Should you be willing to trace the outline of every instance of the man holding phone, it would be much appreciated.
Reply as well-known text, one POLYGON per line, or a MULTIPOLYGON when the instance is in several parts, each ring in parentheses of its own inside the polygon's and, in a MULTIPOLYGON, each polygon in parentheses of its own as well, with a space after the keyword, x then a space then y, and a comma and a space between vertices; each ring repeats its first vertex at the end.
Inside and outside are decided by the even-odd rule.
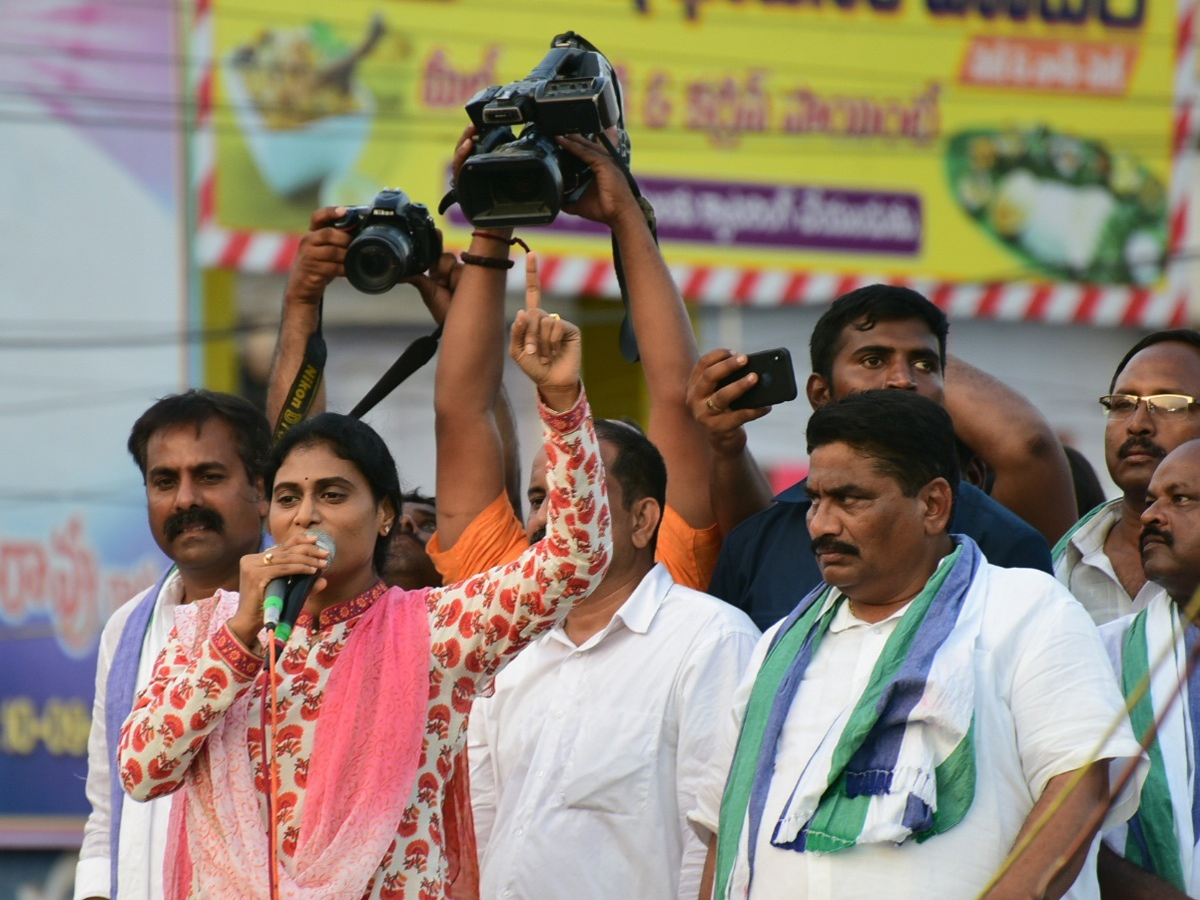
MULTIPOLYGON (((787 349, 782 347, 748 354, 744 365, 720 381, 719 389, 731 385, 753 374, 752 384, 743 392, 729 401, 728 409, 733 410, 755 409, 772 406, 778 403, 794 400, 798 396, 791 355, 787 349)), ((719 406, 712 411, 721 411, 719 406)))
MULTIPOLYGON (((811 341, 812 367, 805 391, 814 410, 852 393, 877 387, 915 391, 949 408, 960 438, 970 447, 987 448, 982 458, 997 474, 993 498, 964 482, 949 530, 973 537, 991 564, 1051 570, 1047 539, 1008 508, 1021 502, 1044 513, 1040 526, 1051 533, 1075 513, 1069 466, 1048 424, 1022 396, 956 359, 950 365, 952 388, 945 386, 947 317, 933 304, 911 289, 874 284, 839 297, 815 325, 811 341)), ((797 598, 821 581, 806 523, 810 505, 802 481, 779 494, 773 504, 751 516, 727 535, 709 591, 746 611, 761 629, 768 627, 794 607, 797 598)), ((753 372, 722 388, 719 383, 748 362, 721 349, 701 358, 688 387, 693 415, 710 429, 710 440, 745 440, 743 424, 767 413, 766 409, 736 411, 729 405, 760 380, 753 372)), ((712 492, 715 508, 731 493, 719 465, 713 465, 712 492)))

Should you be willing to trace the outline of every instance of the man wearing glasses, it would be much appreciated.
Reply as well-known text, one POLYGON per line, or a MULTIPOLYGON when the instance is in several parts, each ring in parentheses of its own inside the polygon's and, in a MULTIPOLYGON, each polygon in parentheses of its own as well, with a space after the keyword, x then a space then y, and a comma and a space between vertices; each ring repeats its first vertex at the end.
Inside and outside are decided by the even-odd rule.
POLYGON ((1054 549, 1055 575, 1067 586, 1099 625, 1146 608, 1163 589, 1146 579, 1140 553, 1141 516, 1146 508, 1149 482, 1162 459, 1179 445, 1200 437, 1200 413, 1195 406, 1200 395, 1200 333, 1189 328, 1154 332, 1137 343, 1118 364, 1107 396, 1099 398, 1106 415, 1105 456, 1109 474, 1123 495, 1085 514, 1054 549))

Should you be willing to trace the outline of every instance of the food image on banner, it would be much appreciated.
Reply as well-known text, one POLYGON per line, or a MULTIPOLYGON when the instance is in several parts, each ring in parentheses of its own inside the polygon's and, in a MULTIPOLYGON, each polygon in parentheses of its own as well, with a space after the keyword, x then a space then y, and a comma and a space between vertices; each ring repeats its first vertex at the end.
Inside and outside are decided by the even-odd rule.
POLYGON ((370 53, 385 30, 382 19, 376 16, 360 46, 351 48, 328 25, 315 21, 302 28, 265 29, 252 41, 240 45, 230 54, 225 83, 237 115, 238 124, 261 178, 271 190, 284 197, 342 175, 354 165, 366 143, 374 112, 371 94, 356 78, 357 65, 370 53))
POLYGON ((968 131, 951 137, 947 149, 947 167, 951 185, 961 206, 982 228, 1013 250, 1015 256, 1055 277, 1092 282, 1154 284, 1162 275, 1166 252, 1166 193, 1163 183, 1130 155, 1110 152, 1104 144, 1039 128, 1003 131, 968 131))
MULTIPOLYGON (((944 0, 866 0, 844 3, 622 0, 569 7, 543 0, 507 6, 487 0, 347 0, 335 8, 310 0, 263 0, 250 17, 229 0, 216 0, 212 13, 216 90, 207 179, 212 198, 207 217, 209 259, 218 265, 285 268, 293 245, 317 204, 366 204, 382 187, 398 188, 433 209, 447 189, 453 144, 469 122, 464 107, 480 90, 525 79, 547 55, 552 37, 572 29, 600 49, 619 75, 635 176, 656 209, 665 255, 673 265, 697 271, 730 270, 762 288, 754 302, 794 302, 794 279, 820 274, 827 288, 869 277, 956 285, 1085 283, 1137 297, 1182 297, 1171 263, 1187 232, 1191 93, 1196 79, 1191 6, 1112 0, 988 6, 944 0)), ((551 226, 524 229, 548 258, 601 264, 610 256, 604 229, 561 214, 551 226)), ((450 247, 465 245, 471 227, 457 207, 439 221, 450 247)), ((698 281, 682 285, 689 297, 705 293, 698 281)))

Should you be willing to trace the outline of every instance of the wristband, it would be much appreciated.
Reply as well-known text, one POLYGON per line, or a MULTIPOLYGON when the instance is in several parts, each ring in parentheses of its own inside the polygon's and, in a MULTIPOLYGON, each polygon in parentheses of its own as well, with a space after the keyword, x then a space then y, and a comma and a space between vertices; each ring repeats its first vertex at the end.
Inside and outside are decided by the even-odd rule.
POLYGON ((476 230, 471 233, 471 237, 491 240, 511 246, 520 245, 526 253, 530 252, 530 247, 525 241, 518 237, 506 238, 490 232, 476 230))
POLYGON ((487 268, 507 270, 513 268, 514 262, 510 259, 501 259, 483 256, 466 252, 462 252, 459 257, 463 263, 469 265, 475 265, 487 268))

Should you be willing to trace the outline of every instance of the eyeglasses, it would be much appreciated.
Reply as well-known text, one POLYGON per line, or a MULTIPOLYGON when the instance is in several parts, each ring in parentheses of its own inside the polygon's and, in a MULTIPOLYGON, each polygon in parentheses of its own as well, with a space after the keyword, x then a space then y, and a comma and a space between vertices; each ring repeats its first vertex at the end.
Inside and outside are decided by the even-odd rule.
POLYGON ((1161 394, 1141 396, 1130 394, 1114 394, 1100 397, 1098 401, 1105 410, 1106 416, 1111 419, 1127 418, 1133 414, 1141 401, 1145 401, 1149 412, 1153 414, 1162 414, 1172 417, 1180 417, 1186 414, 1197 401, 1193 396, 1178 394, 1161 394))

